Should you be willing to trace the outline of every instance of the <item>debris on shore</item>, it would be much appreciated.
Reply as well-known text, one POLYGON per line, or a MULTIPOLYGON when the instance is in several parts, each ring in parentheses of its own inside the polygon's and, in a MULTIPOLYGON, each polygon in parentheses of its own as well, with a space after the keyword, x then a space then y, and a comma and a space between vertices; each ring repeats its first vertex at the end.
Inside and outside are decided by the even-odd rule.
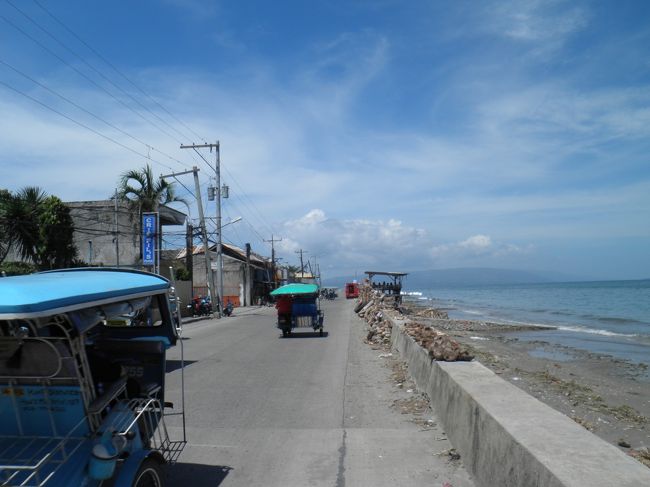
POLYGON ((643 464, 648 467, 650 467, 650 448, 641 448, 637 450, 629 450, 628 455, 636 459, 643 464))
POLYGON ((430 318, 448 320, 449 318, 448 313, 442 310, 434 308, 426 308, 424 309, 418 309, 414 311, 414 315, 418 317, 430 318))
POLYGON ((405 331, 422 347, 428 351, 430 357, 438 361, 471 361, 473 357, 467 348, 446 334, 435 330, 429 326, 414 322, 405 324, 405 331))
MULTIPOLYGON (((404 314, 397 296, 384 294, 364 284, 360 289, 359 302, 355 308, 358 315, 368 323, 368 333, 366 339, 368 343, 387 345, 391 342, 392 322, 384 318, 388 314, 395 314, 402 318, 404 314)), ((438 361, 469 361, 473 359, 468 347, 461 344, 446 334, 422 323, 407 321, 404 327, 405 331, 423 348, 427 351, 431 358, 438 361)), ((430 308, 416 312, 414 316, 442 319, 448 319, 447 312, 430 308)))

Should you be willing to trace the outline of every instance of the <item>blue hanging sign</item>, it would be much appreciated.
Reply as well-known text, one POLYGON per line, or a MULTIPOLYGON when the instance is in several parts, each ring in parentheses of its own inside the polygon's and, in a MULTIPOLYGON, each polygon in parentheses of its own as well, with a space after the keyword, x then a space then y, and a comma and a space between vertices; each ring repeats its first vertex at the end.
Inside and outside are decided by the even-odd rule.
POLYGON ((142 240, 143 264, 147 266, 155 266, 155 248, 157 224, 156 225, 157 213, 143 213, 142 220, 142 233, 143 231, 142 240))

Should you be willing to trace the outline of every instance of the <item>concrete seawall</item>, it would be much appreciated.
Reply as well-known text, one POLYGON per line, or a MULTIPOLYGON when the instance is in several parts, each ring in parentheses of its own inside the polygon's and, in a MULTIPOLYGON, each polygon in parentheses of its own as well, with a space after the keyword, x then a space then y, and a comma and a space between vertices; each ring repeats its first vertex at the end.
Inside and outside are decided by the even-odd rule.
POLYGON ((650 470, 611 445, 589 432, 569 418, 546 405, 498 376, 478 362, 433 362, 427 352, 405 333, 402 327, 405 321, 393 319, 392 349, 398 352, 408 365, 409 373, 420 391, 427 394, 451 441, 462 457, 464 465, 474 475, 477 485, 484 487, 526 487, 530 486, 559 487, 639 487, 650 486, 650 470))

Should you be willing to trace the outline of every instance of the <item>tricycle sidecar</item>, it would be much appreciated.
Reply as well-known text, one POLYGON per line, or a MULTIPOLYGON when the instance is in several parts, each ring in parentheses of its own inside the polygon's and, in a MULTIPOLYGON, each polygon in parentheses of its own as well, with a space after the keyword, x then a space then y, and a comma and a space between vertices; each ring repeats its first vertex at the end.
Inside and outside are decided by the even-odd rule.
POLYGON ((279 287, 270 293, 273 297, 277 298, 277 305, 278 313, 277 326, 282 332, 284 337, 288 337, 295 328, 312 328, 323 337, 323 330, 324 314, 320 307, 319 293, 318 286, 311 284, 294 283, 279 287))
POLYGON ((142 272, 111 269, 77 269, 48 272, 0 279, 0 417, 0 486, 98 486, 107 481, 116 486, 163 485, 162 467, 178 458, 186 440, 171 441, 166 429, 164 387, 166 350, 177 343, 178 331, 170 312, 168 295, 169 281, 159 276, 142 272))

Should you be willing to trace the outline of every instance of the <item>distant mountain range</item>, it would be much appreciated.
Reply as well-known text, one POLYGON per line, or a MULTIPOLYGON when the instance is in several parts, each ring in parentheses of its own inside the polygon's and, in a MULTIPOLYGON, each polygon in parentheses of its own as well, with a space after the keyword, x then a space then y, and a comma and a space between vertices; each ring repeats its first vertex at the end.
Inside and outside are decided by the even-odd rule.
MULTIPOLYGON (((525 271, 508 269, 488 268, 451 268, 449 269, 434 269, 409 272, 404 283, 404 289, 423 289, 431 287, 466 285, 518 284, 523 284, 553 282, 563 282, 581 280, 574 277, 554 273, 525 271)), ((350 282, 355 278, 351 276, 340 276, 323 280, 323 286, 343 286, 345 282, 350 282)), ((374 281, 389 281, 381 276, 376 276, 374 281)), ((366 274, 356 277, 360 282, 366 274)))

